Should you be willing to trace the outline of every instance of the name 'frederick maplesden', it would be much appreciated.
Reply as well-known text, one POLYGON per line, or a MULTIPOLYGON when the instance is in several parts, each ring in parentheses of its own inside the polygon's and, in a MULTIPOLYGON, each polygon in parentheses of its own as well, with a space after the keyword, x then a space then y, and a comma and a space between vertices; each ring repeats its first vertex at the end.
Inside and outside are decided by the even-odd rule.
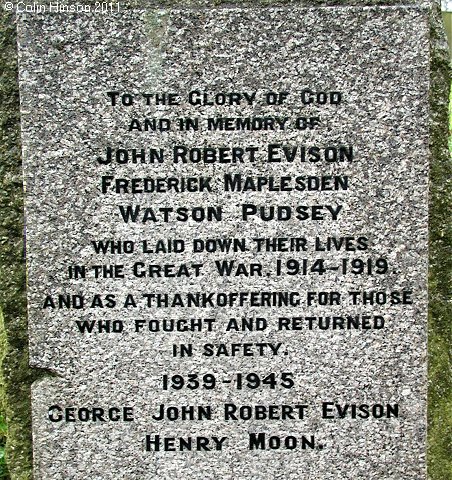
MULTIPOLYGON (((216 147, 209 146, 201 147, 191 147, 180 145, 176 145, 169 151, 163 148, 136 148, 128 149, 122 148, 116 149, 110 146, 107 147, 104 157, 99 156, 97 160, 100 165, 108 165, 113 163, 122 164, 162 164, 170 158, 172 163, 179 164, 203 163, 208 164, 228 164, 255 163, 261 155, 259 147, 253 146, 238 146, 216 147)), ((265 151, 264 161, 271 163, 287 162, 292 163, 341 163, 354 161, 354 147, 349 145, 321 146, 291 145, 275 144, 267 144, 265 151)))
MULTIPOLYGON (((349 177, 325 175, 321 176, 259 176, 244 176, 240 174, 231 174, 225 174, 220 184, 223 190, 229 192, 267 191, 272 192, 311 191, 328 191, 349 190, 349 177)), ((178 193, 211 193, 215 191, 212 183, 213 177, 149 177, 127 178, 117 178, 111 175, 103 175, 101 179, 101 194, 113 193, 117 194, 178 193)))

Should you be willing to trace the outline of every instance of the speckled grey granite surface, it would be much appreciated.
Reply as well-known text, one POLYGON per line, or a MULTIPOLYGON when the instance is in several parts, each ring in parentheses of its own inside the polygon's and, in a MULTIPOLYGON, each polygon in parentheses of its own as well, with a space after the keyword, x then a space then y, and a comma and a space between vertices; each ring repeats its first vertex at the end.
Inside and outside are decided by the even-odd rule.
POLYGON ((57 374, 33 385, 35 479, 154 479, 185 478, 221 479, 425 479, 427 207, 428 143, 428 86, 429 70, 427 10, 415 7, 381 8, 296 8, 123 11, 116 15, 32 14, 19 17, 19 41, 23 147, 27 193, 27 233, 31 364, 57 374), (170 300, 188 293, 298 292, 301 304, 291 307, 264 307, 245 301, 243 306, 148 308, 144 294, 168 294, 170 300), (313 192, 224 192, 222 178, 226 173, 268 177, 337 176, 348 179, 348 190, 313 192), (191 193, 102 193, 102 176, 120 178, 212 177, 212 191, 191 193), (321 275, 276 276, 276 262, 323 258, 328 267, 342 266, 342 259, 388 259, 387 274, 359 275, 332 269, 321 275), (203 222, 155 221, 124 223, 119 207, 129 205, 150 209, 222 206, 223 221, 203 222), (256 147, 255 160, 235 164, 173 163, 173 146, 199 147, 256 147), (266 161, 268 144, 314 147, 353 146, 353 162, 266 161), (308 405, 303 419, 225 421, 223 405, 308 405), (241 219, 242 204, 288 207, 326 205, 325 220, 263 221, 255 215, 247 223, 241 219), (126 407, 133 409, 133 422, 50 422, 49 407, 97 408, 126 407), (213 132, 205 129, 207 117, 289 117, 286 130, 213 132), (382 315, 386 324, 381 330, 308 330, 305 317, 382 315), (398 405, 399 418, 322 418, 322 403, 398 405), (135 332, 136 321, 215 318, 213 331, 168 333, 135 332), (200 118, 200 131, 128 132, 131 118, 200 118), (176 278, 137 278, 132 275, 133 264, 203 264, 200 277, 176 278), (164 148, 163 163, 100 164, 107 148, 164 148), (236 389, 235 374, 293 372, 294 388, 236 389), (212 451, 146 451, 146 437, 209 438, 212 451), (276 356, 266 346, 263 355, 223 357, 202 356, 204 344, 282 344, 276 356), (216 374, 216 389, 162 390, 162 374, 216 374), (350 291, 412 292, 412 305, 352 305, 350 291), (212 406, 211 420, 159 421, 151 419, 160 406, 212 406), (196 238, 244 238, 249 250, 238 253, 195 253, 190 246, 196 238), (186 100, 192 91, 257 94, 250 106, 242 94, 241 105, 196 106, 186 100), (125 278, 95 279, 90 267, 86 279, 68 279, 69 265, 124 264, 125 278), (252 238, 306 238, 306 252, 257 252, 252 238), (219 276, 214 262, 225 259, 263 264, 263 276, 219 276), (323 244, 327 237, 367 237, 366 250, 315 252, 315 239, 323 244), (298 449, 249 450, 249 434, 298 438, 298 449), (91 242, 110 239, 135 241, 134 254, 96 254, 91 242), (267 318, 267 330, 254 332, 224 332, 229 318, 267 318), (303 106, 300 93, 305 89, 342 93, 342 103, 303 106), (180 253, 139 253, 143 239, 151 246, 160 239, 183 239, 187 249, 180 253), (76 321, 123 321, 123 333, 80 333, 76 321), (328 306, 308 305, 307 292, 340 292, 341 304, 328 306), (178 93, 179 105, 146 106, 141 93, 178 93), (84 309, 42 307, 60 294, 84 297, 84 309), (135 105, 112 107, 106 92, 134 93, 135 105), (302 330, 278 331, 278 317, 302 317, 302 330), (319 116, 321 125, 306 131, 294 129, 294 118, 319 116), (265 105, 265 96, 269 91, 290 93, 283 105, 265 105), (172 345, 194 344, 193 357, 173 358, 172 345), (301 448, 301 439, 314 436, 315 448, 301 448), (218 451, 212 438, 227 438, 218 451), (123 307, 129 293, 137 303, 123 307))

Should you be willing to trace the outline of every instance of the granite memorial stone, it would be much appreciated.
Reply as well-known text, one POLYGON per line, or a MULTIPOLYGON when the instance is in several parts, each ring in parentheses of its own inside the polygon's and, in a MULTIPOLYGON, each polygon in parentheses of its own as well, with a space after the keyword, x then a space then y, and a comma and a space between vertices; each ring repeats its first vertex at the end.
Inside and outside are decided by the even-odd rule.
POLYGON ((18 16, 23 157, 26 187, 26 222, 31 366, 47 370, 50 374, 33 385, 33 442, 36 480, 118 479, 397 480, 426 478, 426 346, 430 63, 428 9, 417 6, 309 8, 275 7, 126 10, 112 3, 98 11, 40 11, 18 16))

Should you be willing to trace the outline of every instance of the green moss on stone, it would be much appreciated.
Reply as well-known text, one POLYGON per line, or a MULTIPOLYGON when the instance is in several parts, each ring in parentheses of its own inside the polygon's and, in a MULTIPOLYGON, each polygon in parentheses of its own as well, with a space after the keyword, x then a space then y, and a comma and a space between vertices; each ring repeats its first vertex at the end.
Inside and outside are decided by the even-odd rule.
POLYGON ((452 224, 451 220, 452 190, 452 162, 448 147, 448 106, 447 102, 450 85, 449 55, 438 10, 432 18, 431 34, 432 48, 431 105, 432 124, 431 131, 431 147, 432 157, 430 179, 430 248, 429 305, 429 398, 428 421, 428 471, 430 480, 452 480, 452 375, 451 371, 452 317, 451 293, 452 289, 452 224))
POLYGON ((32 478, 31 421, 30 386, 35 377, 28 365, 25 284, 25 273, 23 243, 23 200, 22 177, 19 135, 19 99, 17 79, 16 40, 14 18, 2 10, 0 14, 0 195, 0 307, 2 314, 0 318, 0 340, 2 347, 0 403, 3 415, 9 425, 6 449, 6 458, 12 480, 24 480, 32 478))

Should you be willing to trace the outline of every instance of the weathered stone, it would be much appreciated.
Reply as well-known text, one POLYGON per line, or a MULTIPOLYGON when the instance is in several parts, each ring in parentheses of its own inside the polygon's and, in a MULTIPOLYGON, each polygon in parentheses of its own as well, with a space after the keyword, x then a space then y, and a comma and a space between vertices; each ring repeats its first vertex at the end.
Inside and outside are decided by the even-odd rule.
MULTIPOLYGON (((41 405, 35 411, 38 418, 36 422, 38 435, 36 450, 38 452, 37 461, 37 470, 35 474, 36 478, 86 478, 87 475, 105 475, 98 478, 114 478, 112 475, 118 475, 117 478, 124 478, 124 475, 128 475, 127 478, 153 478, 152 476, 145 477, 145 475, 150 475, 149 467, 146 466, 150 459, 146 454, 140 459, 140 465, 136 465, 136 459, 134 461, 134 470, 131 470, 129 464, 125 462, 123 464, 121 459, 119 459, 117 454, 114 457, 111 456, 112 446, 109 446, 107 465, 111 462, 111 465, 115 464, 114 473, 105 473, 105 462, 97 463, 90 460, 88 465, 84 460, 80 460, 77 464, 72 464, 64 456, 68 448, 68 442, 75 441, 75 438, 79 438, 69 434, 67 436, 61 435, 61 431, 59 429, 51 428, 46 424, 46 419, 38 420, 42 413, 42 409, 40 409, 45 402, 47 402, 52 395, 51 392, 56 388, 55 395, 61 395, 67 401, 69 400, 75 402, 77 398, 79 401, 89 401, 96 397, 97 402, 99 399, 108 398, 104 396, 115 391, 114 395, 122 399, 128 399, 128 389, 134 389, 134 382, 136 383, 137 394, 139 396, 142 395, 144 385, 146 385, 145 375, 137 375, 137 377, 142 377, 138 383, 136 383, 136 379, 130 383, 127 387, 120 387, 118 391, 117 378, 118 371, 130 376, 131 371, 124 363, 116 372, 115 375, 105 372, 105 378, 108 382, 111 382, 112 387, 111 390, 104 390, 104 387, 98 383, 100 381, 92 376, 96 374, 96 368, 99 368, 97 361, 87 357, 85 361, 84 354, 88 350, 87 345, 91 344, 90 355, 94 354, 95 357, 97 350, 99 352, 99 359, 102 358, 103 369, 108 369, 108 367, 116 365, 117 359, 111 358, 111 360, 104 358, 103 347, 99 349, 99 345, 95 346, 95 344, 90 340, 85 344, 83 339, 79 342, 79 340, 73 342, 80 345, 75 347, 74 354, 67 350, 68 347, 73 340, 69 340, 71 335, 67 329, 66 334, 64 328, 61 330, 60 322, 63 321, 63 326, 66 322, 67 326, 70 316, 59 315, 58 323, 48 322, 46 327, 50 326, 50 333, 54 332, 55 340, 48 339, 49 331, 42 330, 42 335, 39 329, 45 325, 39 320, 43 314, 38 312, 37 305, 39 305, 38 301, 39 293, 34 294, 37 296, 33 297, 33 287, 37 293, 37 283, 40 282, 40 288, 47 283, 49 289, 55 288, 58 283, 58 289, 61 285, 64 285, 66 281, 66 286, 69 282, 62 277, 63 269, 67 268, 68 260, 71 259, 71 255, 67 254, 61 256, 61 253, 52 253, 52 245, 46 244, 44 239, 49 238, 49 235, 60 235, 76 253, 79 244, 81 242, 77 241, 78 236, 74 236, 74 228, 77 228, 89 235, 89 232, 95 227, 96 222, 92 222, 93 217, 95 220, 99 219, 99 223, 105 222, 99 231, 107 225, 107 231, 112 233, 116 231, 126 231, 124 228, 119 227, 115 220, 115 223, 108 226, 107 223, 108 208, 105 208, 100 205, 98 209, 97 206, 90 215, 89 219, 81 219, 77 214, 77 209, 74 209, 72 212, 66 208, 70 205, 64 202, 62 203, 58 196, 50 202, 49 195, 42 197, 46 199, 44 203, 41 202, 33 202, 33 191, 42 193, 46 189, 45 182, 42 181, 47 177, 43 176, 43 171, 36 170, 36 176, 32 168, 28 170, 29 178, 36 182, 36 184, 30 184, 30 192, 31 192, 30 201, 31 206, 30 214, 33 217, 35 214, 35 219, 31 219, 31 230, 34 224, 38 228, 32 233, 37 234, 34 239, 31 238, 32 252, 30 258, 31 258, 31 278, 35 278, 33 285, 31 286, 31 303, 32 319, 33 319, 32 349, 33 349, 32 361, 34 365, 41 368, 49 369, 63 376, 65 380, 44 380, 35 386, 36 393, 36 405, 41 405), (87 372, 93 372, 88 375, 91 376, 89 388, 90 392, 82 398, 80 396, 79 387, 73 385, 77 385, 84 374, 87 372), (67 225, 69 228, 64 234, 65 231, 61 224, 59 224, 59 219, 57 218, 55 206, 61 207, 63 205, 65 210, 63 216, 65 218, 72 218, 67 225), (51 215, 55 215, 53 221, 51 217, 47 225, 43 215, 42 225, 38 227, 38 222, 32 222, 38 218, 40 214, 36 212, 43 212, 42 206, 50 205, 48 211, 51 215), (62 452, 58 459, 52 459, 52 468, 50 465, 46 466, 46 457, 48 459, 47 455, 54 455, 55 447, 61 443, 62 452), (45 264, 45 262, 55 263, 54 273, 50 273, 50 275, 54 275, 54 280, 49 280, 47 277, 49 275, 49 268, 43 269, 39 264, 45 264), (39 253, 38 247, 41 249, 43 245, 49 246, 49 250, 44 253, 39 253), (37 269, 33 270, 36 267, 33 261, 33 254, 38 262, 37 269), (41 270, 39 280, 35 273, 41 270), (85 369, 83 375, 77 370, 85 369), (125 474, 126 470, 121 470, 122 468, 129 468, 125 474), (43 345, 46 345, 46 350, 43 350, 43 345), (49 228, 56 228, 50 232, 49 228), (43 262, 44 257, 47 257, 43 262), (61 349, 59 354, 58 349, 61 349)), ((192 67, 195 75, 197 74, 196 68, 209 72, 209 62, 206 64, 199 63, 202 67, 197 67, 197 60, 187 66, 184 62, 183 53, 187 51, 186 46, 178 47, 177 44, 170 42, 172 31, 189 32, 194 27, 185 26, 184 18, 191 18, 192 24, 196 25, 196 23, 205 21, 204 18, 211 18, 211 23, 207 24, 214 27, 215 34, 215 26, 218 21, 218 16, 224 15, 223 18, 229 17, 229 23, 226 24, 231 25, 231 29, 233 33, 239 22, 234 21, 234 11, 226 12, 219 10, 216 17, 213 12, 206 12, 203 14, 203 18, 199 18, 198 15, 189 12, 180 14, 180 18, 174 12, 170 14, 170 22, 173 21, 172 30, 168 26, 168 16, 153 16, 153 15, 147 15, 143 18, 142 26, 136 30, 147 35, 147 40, 149 41, 149 47, 153 53, 152 58, 140 57, 140 54, 137 55, 133 50, 127 52, 128 61, 132 63, 132 68, 129 67, 123 69, 122 65, 116 65, 117 68, 109 71, 114 72, 120 76, 123 75, 128 85, 141 89, 148 90, 153 83, 152 82, 161 82, 161 85, 176 85, 179 86, 178 79, 180 80, 181 75, 173 77, 169 72, 165 71, 163 67, 167 58, 165 55, 168 55, 168 50, 173 54, 173 57, 181 60, 180 63, 176 64, 186 75, 192 67), (144 58, 145 64, 150 67, 144 79, 140 76, 140 71, 138 67, 133 66, 136 59, 138 66, 144 58), (163 42, 159 42, 160 35, 166 32, 166 36, 163 42), (176 29, 174 25, 177 25, 177 22, 183 22, 176 29), (125 72, 132 72, 132 75, 126 74, 125 72), (168 75, 169 78, 165 78, 165 75, 168 75), (163 78, 159 78, 161 74, 163 78)), ((118 133, 116 132, 109 133, 104 119, 98 118, 96 113, 94 119, 90 115, 85 117, 84 106, 81 112, 79 111, 79 116, 73 114, 73 110, 66 107, 65 109, 63 103, 58 100, 58 94, 56 97, 56 103, 48 109, 53 112, 53 120, 63 119, 65 123, 75 121, 80 122, 79 132, 75 133, 75 143, 77 149, 79 146, 77 141, 78 134, 81 141, 83 137, 91 139, 93 145, 97 147, 102 144, 106 139, 110 139, 111 142, 115 137, 118 138, 118 133), (89 118, 90 123, 90 131, 86 130, 81 119, 89 118), (93 139, 94 137, 90 137, 91 133, 99 132, 99 140, 93 139)), ((45 85, 34 91, 34 94, 39 92, 49 94, 50 93, 54 94, 51 86, 53 81, 59 82, 61 85, 62 80, 67 73, 68 75, 61 89, 56 88, 65 94, 72 95, 70 88, 70 82, 75 81, 84 88, 89 88, 90 94, 94 93, 99 94, 105 90, 105 85, 98 84, 99 89, 96 89, 96 84, 90 85, 84 66, 73 64, 73 66, 65 65, 69 67, 66 72, 58 70, 56 61, 55 68, 48 68, 47 65, 43 64, 48 77, 44 76, 42 78, 42 84, 45 85)), ((65 55, 71 43, 67 41, 73 33, 77 33, 73 31, 71 33, 71 28, 67 28, 67 31, 58 35, 52 35, 49 32, 50 50, 52 52, 41 50, 38 55, 36 51, 33 52, 33 49, 39 49, 39 45, 27 45, 26 50, 28 57, 23 57, 23 63, 27 74, 34 76, 34 78, 38 79, 39 75, 37 73, 39 70, 35 68, 36 64, 34 62, 42 56, 55 55, 57 60, 59 55, 65 55), (31 51, 33 54, 29 55, 31 51)), ((375 465, 368 461, 362 470, 354 470, 350 466, 350 462, 347 463, 347 472, 344 475, 350 475, 350 477, 344 476, 344 478, 368 478, 369 466, 371 464, 375 471, 378 472, 379 478, 399 478, 397 475, 397 465, 391 465, 391 468, 394 468, 394 474, 390 473, 388 465, 395 461, 387 458, 385 462, 382 462, 381 459, 377 459, 375 465)), ((237 452, 233 453, 234 456, 230 458, 234 458, 233 463, 238 465, 241 473, 234 473, 234 468, 231 463, 221 462, 220 466, 214 462, 215 468, 219 468, 218 473, 213 478, 219 478, 220 472, 224 472, 224 478, 240 478, 239 475, 243 475, 243 478, 248 478, 253 475, 253 473, 246 473, 243 471, 243 465, 245 464, 245 468, 251 468, 252 462, 244 461, 240 455, 236 458, 237 452), (242 461, 242 465, 239 462, 242 461)), ((35 109, 26 112, 27 107, 25 106, 25 115, 24 131, 27 132, 27 128, 36 128, 36 125, 42 124, 43 128, 48 120, 48 113, 35 109)), ((428 71, 425 63, 423 69, 421 63, 418 63, 419 76, 414 79, 408 94, 415 98, 417 94, 419 99, 422 98, 421 90, 423 85, 426 85, 426 75, 428 75, 428 71)), ((389 32, 387 27, 390 15, 384 20, 376 15, 377 23, 373 25, 376 29, 379 21, 382 22, 380 31, 381 34, 383 32, 383 37, 386 35, 385 40, 390 43, 388 39, 393 38, 391 35, 397 36, 399 33, 401 36, 411 34, 414 32, 407 32, 402 27, 401 32, 389 32)), ((51 162, 47 162, 48 167, 58 171, 58 176, 56 177, 56 184, 54 187, 58 191, 58 188, 61 192, 65 191, 66 186, 59 180, 71 173, 66 167, 62 168, 58 164, 52 164, 51 162)), ((35 150, 35 147, 45 145, 46 148, 52 143, 52 138, 50 136, 42 136, 43 143, 37 136, 31 136, 32 139, 30 146, 33 147, 33 150, 29 150, 29 158, 32 158, 37 155, 38 150, 35 150)), ((144 345, 147 345, 146 351, 151 351, 150 337, 143 342, 143 344, 136 344, 137 349, 135 352, 130 352, 129 347, 122 347, 121 351, 123 355, 126 351, 132 358, 136 358, 137 364, 142 361, 142 356, 140 356, 140 348, 145 349, 144 345)), ((212 36, 208 36, 198 32, 192 32, 193 34, 191 38, 196 37, 203 47, 208 51, 211 50, 217 52, 218 46, 213 46, 212 36)), ((400 471, 406 474, 408 468, 413 468, 413 474, 418 478, 420 470, 416 469, 422 468, 422 458, 421 463, 418 463, 412 459, 405 462, 400 462, 400 471)), ((269 78, 272 79, 271 75, 274 75, 273 81, 284 80, 284 72, 280 69, 280 64, 277 61, 270 61, 270 75, 269 78)), ((85 190, 86 192, 85 198, 88 199, 96 205, 99 198, 89 192, 89 180, 80 184, 76 183, 75 188, 78 192, 85 190)), ((171 467, 170 462, 163 460, 161 466, 157 474, 159 478, 166 478, 166 476, 177 474, 171 467)), ((26 76, 23 78, 25 105, 30 101, 30 106, 33 106, 32 89, 27 92, 29 77, 26 76)), ((97 181, 99 172, 82 163, 78 172, 82 172, 82 175, 87 175, 87 179, 91 174, 97 181)), ((257 78, 262 80, 255 80, 251 83, 249 79, 244 79, 242 86, 250 88, 251 85, 262 85, 263 75, 259 77, 260 71, 251 69, 257 78)), ((127 110, 121 112, 122 116, 121 118, 114 114, 112 119, 108 119, 113 121, 113 124, 120 125, 118 128, 119 130, 123 129, 123 123, 117 123, 129 117, 127 110)), ((419 395, 422 397, 423 393, 422 384, 415 378, 415 370, 412 371, 413 377, 406 384, 415 385, 415 388, 420 388, 419 395)), ((418 135, 415 141, 419 141, 420 149, 418 152, 420 155, 423 147, 425 156, 425 146, 422 146, 422 136, 427 131, 423 130, 418 126, 412 128, 417 128, 418 135)), ((414 103, 409 107, 422 117, 422 108, 426 109, 425 90, 424 90, 424 102, 419 100, 419 109, 414 107, 414 103)), ((59 124, 61 134, 74 135, 74 131, 72 129, 73 125, 59 124)), ((63 142, 58 147, 60 151, 59 153, 66 151, 72 155, 74 150, 71 144, 66 144, 63 137, 63 142)), ((80 438, 80 442, 86 442, 87 447, 90 451, 93 451, 90 442, 92 442, 90 434, 82 428, 80 431, 85 431, 86 436, 80 438)), ((91 57, 91 53, 88 52, 82 58, 85 58, 92 62, 93 70, 91 70, 91 74, 98 71, 99 68, 98 63, 91 57)), ((95 52, 96 47, 105 41, 105 39, 101 37, 105 34, 102 32, 102 35, 96 37, 92 37, 93 52, 95 52)), ((403 71, 403 60, 400 65, 397 65, 394 74, 406 78, 409 77, 408 73, 403 71)), ((312 385, 315 385, 318 393, 322 382, 328 378, 320 374, 319 377, 312 381, 312 385)), ((135 26, 126 23, 129 18, 134 18, 132 13, 130 15, 127 12, 120 21, 129 26, 130 31, 134 32, 135 26)), ((416 200, 416 194, 423 195, 421 190, 416 190, 411 198, 411 204, 413 205, 417 203, 422 206, 422 200, 416 200)), ((356 386, 360 383, 356 384, 352 383, 358 379, 355 379, 345 385, 344 383, 341 388, 349 388, 352 392, 357 392, 356 386)), ((226 76, 224 80, 221 79, 222 67, 221 63, 216 65, 216 70, 211 73, 220 76, 220 84, 226 81, 226 76)), ((302 472, 305 467, 289 462, 293 466, 289 468, 286 478, 295 478, 291 477, 290 468, 296 468, 298 472, 302 472)), ((275 458, 279 457, 273 453, 272 456, 268 457, 268 468, 276 468, 275 458)), ((422 254, 423 251, 425 256, 425 240, 418 247, 414 247, 411 252, 416 252, 422 254)), ((422 62, 426 57, 423 57, 422 52, 417 52, 415 60, 410 58, 410 62, 422 62)), ((406 435, 416 438, 418 442, 420 441, 420 448, 422 449, 422 435, 403 432, 406 435)), ((146 418, 148 413, 145 407, 140 414, 140 426, 144 420, 144 424, 146 424, 146 418)), ((72 45, 78 45, 79 49, 81 46, 83 53, 86 43, 81 44, 76 37, 72 37, 72 45)), ((281 38, 279 35, 271 34, 267 37, 267 41, 271 42, 278 41, 281 38)), ((131 441, 136 443, 137 438, 141 438, 140 435, 131 435, 129 430, 126 429, 127 438, 131 438, 131 441)), ((267 10, 260 10, 259 22, 261 22, 261 25, 265 23, 265 18, 267 10)), ((413 278, 417 278, 419 280, 422 277, 422 271, 418 273, 413 273, 414 277, 409 273, 407 281, 411 281, 413 278)), ((347 58, 347 65, 357 66, 356 58, 353 58, 353 55, 347 58)), ((161 356, 162 365, 167 365, 169 354, 166 351, 161 356)), ((207 276, 208 283, 200 283, 207 290, 210 285, 212 285, 212 275, 207 276)), ((409 231, 403 231, 408 240, 409 237, 413 238, 418 235, 418 231, 411 233, 409 231)), ((401 10, 406 15, 414 14, 415 11, 422 15, 422 10, 401 10)), ((352 216, 346 220, 351 223, 346 223, 344 225, 351 225, 352 223, 356 229, 356 218, 352 216)), ((417 341, 420 341, 419 347, 416 354, 422 353, 422 336, 418 336, 417 341)), ((329 478, 328 466, 322 464, 322 468, 326 469, 324 472, 324 478, 329 478)), ((312 461, 315 466, 321 456, 318 454, 314 455, 312 461)), ((415 265, 419 265, 419 262, 413 263, 409 267, 411 273, 416 271, 415 265)), ((426 45, 427 31, 424 29, 423 34, 424 43, 422 44, 425 50, 426 45)), ((248 12, 242 11, 242 17, 251 16, 253 13, 252 9, 248 12)), ((184 201, 183 205, 190 205, 191 196, 183 197, 186 201, 184 201)), ((109 41, 113 42, 109 46, 113 45, 113 48, 119 48, 114 45, 120 45, 114 41, 114 34, 109 41)), ((119 445, 119 440, 114 440, 115 436, 109 438, 113 445, 119 445)), ((344 111, 348 127, 351 124, 358 125, 353 123, 344 111)), ((341 427, 338 427, 339 437, 347 430, 341 427)), ((342 79, 352 78, 353 74, 344 73, 342 79)), ((171 292, 171 284, 167 282, 164 290, 171 292)), ((178 227, 177 234, 184 236, 184 229, 178 227)), ((342 14, 347 18, 345 13, 348 10, 338 9, 339 16, 342 14)), ((382 241, 386 240, 386 236, 389 232, 383 232, 381 237, 382 241)), ((281 424, 281 431, 284 432, 288 430, 284 423, 281 424)), ((237 116, 241 115, 243 111, 242 107, 236 110, 237 116)), ((187 342, 188 336, 180 337, 180 342, 187 342)), ((215 431, 221 431, 223 428, 212 422, 215 425, 215 431)), ((364 63, 364 68, 372 67, 372 62, 364 63)), ((201 83, 198 84, 202 86, 206 77, 203 75, 201 80, 196 80, 201 83)), ((124 139, 127 138, 127 134, 120 132, 119 137, 124 139)), ((187 431, 182 423, 179 431, 182 433, 187 431)), ((289 18, 296 13, 296 7, 292 10, 288 16, 289 18)), ((39 102, 40 105, 51 97, 41 98, 39 102)), ((267 358, 264 358, 263 365, 265 362, 269 365, 273 362, 267 358)), ((422 401, 416 404, 416 408, 422 410, 422 401)), ((115 344, 115 341, 110 339, 106 342, 111 346, 115 344)), ((82 32, 84 19, 82 18, 79 24, 82 32)), ((267 474, 270 476, 268 478, 275 478, 270 469, 267 474)), ((81 259, 88 254, 88 251, 81 255, 77 255, 81 259)), ((240 363, 231 363, 231 367, 236 368, 240 363)), ((334 380, 337 381, 336 386, 341 385, 341 378, 334 380)), ((377 79, 381 72, 378 72, 378 69, 374 69, 377 79)), ((326 346, 320 344, 314 348, 319 348, 321 350, 326 346)), ((400 12, 400 10, 387 10, 388 13, 400 12)), ((46 23, 51 20, 44 18, 43 26, 46 26, 46 23)), ((322 453, 331 453, 331 450, 328 452, 328 447, 326 447, 322 453)), ((399 450, 397 457, 399 460, 403 454, 399 450)), ((205 477, 205 464, 201 469, 203 475, 205 477)), ((284 174, 292 170, 285 168, 282 171, 284 174)), ((333 20, 339 25, 339 21, 337 15, 333 20)), ((108 70, 109 67, 108 60, 105 62, 105 68, 108 70)), ((422 28, 416 32, 417 35, 422 35, 422 28)), ((113 26, 111 33, 113 34, 116 31, 116 26, 113 26)), ((259 195, 255 194, 250 195, 258 200, 259 195)), ((78 107, 77 102, 80 97, 76 98, 75 111, 78 107)), ((401 205, 404 205, 404 208, 409 208, 403 202, 403 194, 401 205)), ((392 244, 394 248, 404 242, 392 244)), ((152 358, 159 363, 159 356, 152 358)), ((357 48, 358 51, 360 46, 352 45, 351 48, 357 48)), ((84 201, 80 200, 77 208, 80 208, 81 204, 84 201)), ((413 423, 416 415, 414 413, 411 418, 413 423)), ((417 307, 422 309, 422 303, 417 304, 417 307)), ((318 424, 320 429, 325 427, 321 423, 318 424)), ((338 470, 333 470, 336 477, 338 475, 338 470)), ((137 40, 142 33, 135 34, 137 40)), ((25 141, 25 152, 29 146, 25 141)), ((386 184, 391 185, 391 180, 389 178, 386 184)), ((70 59, 75 59, 70 53, 68 57, 70 59)), ((235 427, 230 429, 236 432, 238 427, 235 427)), ((400 118, 405 127, 404 119, 402 116, 400 118)), ((406 145, 413 147, 413 143, 410 144, 406 142, 406 145)), ((127 282, 128 285, 133 285, 133 281, 127 282)), ((249 396, 250 401, 254 398, 254 395, 249 396)), ((353 24, 353 21, 347 22, 347 25, 353 24)), ((312 75, 314 73, 308 71, 307 75, 312 75)), ((195 78, 193 74, 189 74, 190 78, 195 78)), ((422 176, 422 168, 419 170, 419 174, 422 176)), ((184 261, 187 261, 185 256, 181 257, 184 261)), ((90 34, 87 37, 88 42, 90 41, 90 34)), ((419 217, 419 223, 422 224, 421 217, 419 217)), ((252 19, 251 24, 258 20, 252 19)), ((28 30, 27 35, 30 35, 31 30, 28 30)), ((318 478, 318 473, 312 478, 318 478)), ((290 342, 285 342, 284 345, 289 344, 290 347, 290 342)), ((411 447, 414 445, 410 438, 411 447)), ((296 23, 300 20, 292 19, 296 23)), ((389 98, 393 99, 394 96, 389 95, 389 98)), ((143 114, 143 110, 139 110, 140 114, 143 114)), ((295 361, 295 357, 288 356, 295 361)), ((333 462, 333 468, 337 468, 337 462, 335 467, 333 462)), ((84 153, 83 148, 86 148, 82 145, 82 153, 84 153)), ((268 335, 264 335, 263 338, 268 338, 268 335)), ((114 347, 111 350, 114 356, 114 347)), ((428 17, 425 14, 423 18, 426 19, 428 17)), ((240 49, 238 49, 238 55, 240 56, 240 49)), ((371 434, 367 439, 373 438, 371 434)), ((58 24, 58 19, 53 19, 58 24)), ((252 138, 249 133, 247 138, 252 138)), ((135 452, 139 451, 130 447, 135 452)), ((104 80, 99 77, 101 83, 104 80)), ((400 272, 406 276, 406 272, 400 272)), ((414 357, 410 357, 410 363, 414 357)), ((305 385, 309 385, 309 379, 305 385)), ((111 58, 112 63, 114 60, 113 56, 111 58)), ((418 368, 422 369, 421 363, 418 368)), ((370 134, 379 135, 374 132, 370 134)), ((216 338, 218 342, 221 337, 216 338)), ((356 436, 354 446, 356 447, 356 436)), ((414 17, 411 18, 411 21, 414 21, 414 17)), ((62 26, 59 25, 59 29, 62 29, 62 26)), ((90 314, 91 312, 87 311, 86 314, 90 314)), ((245 399, 246 395, 240 398, 245 399)), ((188 429, 191 432, 192 426, 188 429)), ((265 36, 262 41, 266 41, 265 36)), ((94 107, 94 111, 96 111, 97 107, 94 107)), ((291 113, 290 106, 288 112, 291 113)), ((444 159, 444 149, 442 153, 444 159)), ((377 196, 375 201, 379 201, 377 196)), ((372 214, 376 211, 368 212, 372 214)), ((421 212, 421 216, 426 214, 421 212)), ((194 343, 199 342, 199 338, 194 343)), ((249 428, 244 424, 244 428, 249 428)), ((200 138, 206 138, 200 135, 200 138)), ((243 282, 243 285, 246 285, 246 282, 243 282)), ((434 67, 435 71, 439 70, 434 67)), ((394 225, 392 222, 391 229, 394 225)), ((81 261, 83 264, 86 260, 81 261)), ((421 423, 417 422, 420 427, 421 423)), ((366 52, 370 58, 370 54, 366 52)), ((292 87, 293 83, 289 83, 292 87)), ((396 145, 392 145, 393 149, 396 145)), ((426 225, 424 221, 424 229, 426 225)), ((144 339, 140 338, 140 342, 144 339)), ((387 377, 383 374, 383 378, 387 377)), ((173 466, 178 463, 176 461, 173 466)), ((267 478, 265 476, 259 478, 267 478)), ((244 66, 244 69, 249 68, 244 66)), ((396 213, 397 207, 394 210, 396 213)), ((90 33, 92 30, 88 29, 90 33)), ((70 423, 67 425, 71 427, 70 423)), ((444 66, 441 67, 444 70, 444 66)), ((228 85, 226 82, 224 85, 228 85)), ((281 111, 284 112, 284 108, 281 111)), ((212 171, 215 172, 215 168, 212 171)), ((259 282, 255 283, 259 285, 259 282)), ((309 313, 312 314, 312 310, 309 313)), ((216 398, 214 395, 212 398, 216 398)), ((409 457, 409 454, 405 458, 409 457)), ((317 472, 321 471, 317 469, 317 472)), ((307 17, 309 19, 309 14, 307 17)), ((52 24, 47 24, 49 26, 52 24)), ((389 50, 391 52, 391 47, 389 50)), ((70 349, 72 351, 72 346, 70 349)), ((260 464, 262 460, 259 461, 260 464)), ((32 35, 29 38, 32 38, 32 35)), ((405 64, 408 67, 408 64, 405 64)), ((342 73, 339 76, 339 79, 342 73)), ((359 75, 356 75, 359 78, 359 75)), ((442 85, 443 83, 439 82, 442 85)), ((436 145, 439 145, 439 142, 436 145)), ((384 341, 388 340, 387 338, 384 341)), ((92 437, 94 439, 94 435, 92 437)))

